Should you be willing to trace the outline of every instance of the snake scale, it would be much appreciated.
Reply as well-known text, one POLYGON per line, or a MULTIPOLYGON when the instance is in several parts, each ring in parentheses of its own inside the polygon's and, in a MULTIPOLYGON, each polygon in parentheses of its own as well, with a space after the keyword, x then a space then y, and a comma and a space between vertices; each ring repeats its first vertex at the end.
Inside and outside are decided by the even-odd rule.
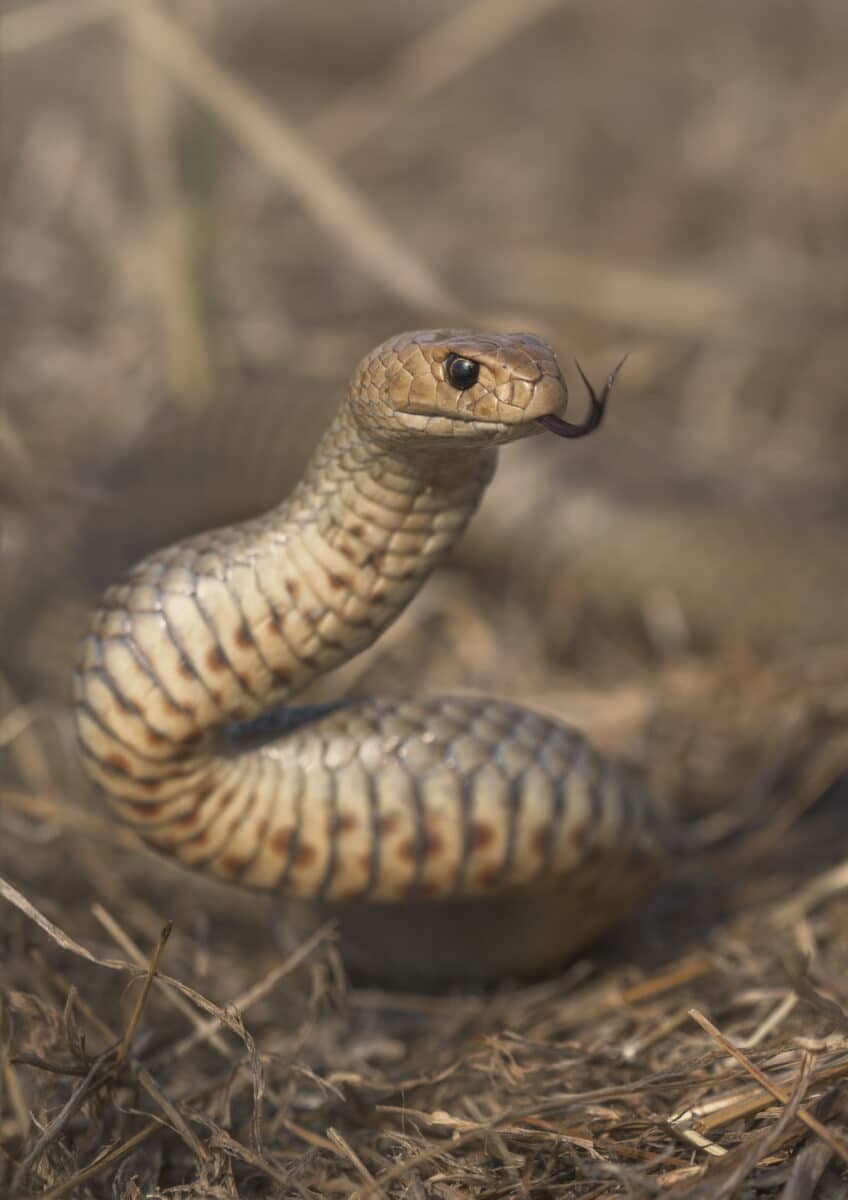
POLYGON ((79 650, 75 675, 75 715, 82 760, 119 813, 157 850, 225 881, 306 903, 309 914, 335 913, 350 961, 386 978, 424 982, 539 970, 567 957, 628 910, 656 879, 669 841, 660 810, 624 769, 600 756, 577 731, 506 702, 454 697, 354 700, 320 708, 284 707, 291 696, 377 639, 459 539, 494 473, 499 445, 546 431, 576 438, 598 425, 614 375, 598 398, 588 384, 593 410, 583 426, 564 421, 567 387, 551 347, 533 335, 428 330, 394 337, 358 364, 345 399, 292 494, 261 517, 184 540, 145 559, 105 593, 79 650))

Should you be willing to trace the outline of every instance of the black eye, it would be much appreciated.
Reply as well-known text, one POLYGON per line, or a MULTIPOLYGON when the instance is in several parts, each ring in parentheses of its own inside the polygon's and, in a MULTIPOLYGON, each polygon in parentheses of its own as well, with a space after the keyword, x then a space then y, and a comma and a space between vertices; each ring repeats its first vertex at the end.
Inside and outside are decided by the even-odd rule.
POLYGON ((449 354, 445 361, 445 370, 447 378, 451 384, 460 390, 467 390, 477 382, 479 376, 480 366, 477 362, 454 354, 449 354))

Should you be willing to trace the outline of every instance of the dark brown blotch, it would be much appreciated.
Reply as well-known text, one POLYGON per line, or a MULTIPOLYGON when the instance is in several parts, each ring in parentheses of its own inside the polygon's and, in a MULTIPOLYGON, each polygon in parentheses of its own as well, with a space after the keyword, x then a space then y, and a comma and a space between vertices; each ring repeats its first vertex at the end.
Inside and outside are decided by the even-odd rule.
POLYGON ((236 855, 229 855, 220 860, 220 867, 223 872, 233 877, 235 877, 242 872, 247 865, 248 860, 236 855))
POLYGON ((220 672, 227 669, 228 664, 225 656, 220 646, 216 645, 209 649, 206 658, 207 665, 212 672, 220 672))
POLYGON ((423 840, 423 853, 425 857, 434 857, 442 853, 444 849, 444 840, 440 834, 434 831, 430 831, 425 836, 423 840))
POLYGON ((197 674, 191 662, 184 656, 180 655, 177 666, 178 672, 181 676, 192 681, 197 678, 197 674))
POLYGON ((276 830, 270 839, 270 845, 273 850, 282 856, 287 854, 293 838, 294 830, 288 827, 283 827, 276 830))
POLYGON ((256 643, 251 630, 247 622, 243 622, 235 632, 234 639, 237 645, 243 648, 250 648, 256 643))
POLYGON ((280 668, 275 668, 272 677, 274 685, 281 687, 289 686, 292 681, 292 676, 290 671, 280 668))
POLYGON ((379 833, 384 836, 388 836, 397 831, 399 823, 399 816, 395 813, 390 813, 380 817, 378 825, 379 833))
POLYGON ((329 821, 330 833, 334 828, 337 833, 351 833, 359 823, 352 812, 337 812, 339 813, 329 821))
POLYGON ((129 760, 123 755, 116 753, 112 753, 103 760, 105 765, 110 769, 124 775, 131 775, 131 768, 129 760))
POLYGON ((348 577, 334 573, 329 573, 327 577, 331 589, 336 590, 349 589, 351 586, 351 581, 348 577))
POLYGON ((436 857, 444 847, 443 839, 436 833, 428 833, 420 840, 416 837, 409 837, 402 842, 398 849, 398 854, 404 861, 412 863, 417 862, 419 857, 424 860, 436 857))
POLYGON ((481 821, 474 821, 471 826, 470 837, 470 846, 471 850, 476 850, 483 849, 492 844, 495 839, 496 835, 494 828, 490 825, 481 821))
POLYGON ((163 804, 158 802, 131 801, 131 806, 136 816, 143 820, 154 820, 160 816, 163 810, 163 804))
MULTIPOLYGON (((158 747, 165 743, 167 739, 160 733, 149 727, 146 730, 146 737, 147 743, 151 746, 158 747)), ((173 756, 175 758, 179 756, 175 753, 173 756)))
POLYGON ((204 783, 197 788, 195 792, 195 803, 199 806, 203 805, 213 793, 214 789, 213 785, 209 783, 204 783))
POLYGON ((297 867, 306 867, 312 865, 316 860, 318 856, 317 848, 308 843, 302 843, 298 848, 294 858, 294 865, 297 867))
POLYGON ((363 537, 365 534, 365 527, 361 524, 357 523, 348 527, 348 532, 353 536, 359 538, 363 537))
POLYGON ((286 589, 293 600, 297 600, 300 594, 300 584, 295 578, 288 578, 285 582, 286 589))

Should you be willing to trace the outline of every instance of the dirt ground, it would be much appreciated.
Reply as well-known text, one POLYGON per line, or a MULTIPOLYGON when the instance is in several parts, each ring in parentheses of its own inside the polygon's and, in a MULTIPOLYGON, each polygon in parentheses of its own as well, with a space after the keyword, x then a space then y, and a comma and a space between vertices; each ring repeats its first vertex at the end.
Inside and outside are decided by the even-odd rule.
POLYGON ((0 282, 0 1194, 4 1197, 613 1198, 828 1200, 848 1194, 848 883, 842 807, 848 797, 848 405, 845 400, 848 275, 848 7, 840 0, 678 3, 673 0, 484 0, 311 4, 301 0, 17 0, 1 19, 0 282), (273 904, 196 878, 152 856, 83 781, 67 708, 73 649, 99 591, 142 554, 184 534, 261 511, 291 488, 360 356, 392 332, 434 325, 534 329, 555 344, 580 409, 574 356, 596 381, 629 354, 605 427, 584 444, 534 438, 504 452, 501 471, 461 549, 377 646, 314 689, 313 696, 455 690, 509 698, 571 721, 641 772, 660 798, 696 828, 700 852, 672 863, 656 898, 554 979, 508 980, 485 992, 414 994, 349 979, 328 926, 291 948, 273 904))

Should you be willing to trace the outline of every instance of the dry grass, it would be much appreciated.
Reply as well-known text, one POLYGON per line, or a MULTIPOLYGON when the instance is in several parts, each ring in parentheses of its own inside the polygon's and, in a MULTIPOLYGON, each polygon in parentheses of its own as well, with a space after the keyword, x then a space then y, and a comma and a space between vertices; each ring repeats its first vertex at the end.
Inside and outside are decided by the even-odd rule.
POLYGON ((656 0, 629 6, 562 0, 322 6, 299 0, 136 2, 27 0, 3 18, 2 226, 3 378, 0 442, 0 1195, 24 1197, 516 1197, 830 1200, 848 1186, 848 871, 843 856, 848 701, 845 268, 848 11, 840 0, 687 6, 656 0), (536 440, 514 448, 464 549, 374 650, 317 692, 458 688, 504 695, 561 715, 642 768, 655 790, 692 819, 702 851, 671 866, 666 888, 607 942, 551 980, 505 983, 489 993, 419 996, 350 983, 327 928, 294 947, 275 940, 272 906, 190 877, 152 857, 88 795, 75 760, 65 700, 72 647, 96 591, 139 554, 184 532, 258 510, 291 485, 356 356, 397 328, 452 321, 526 326, 546 333, 598 375, 631 351, 609 426, 578 455, 536 440))

